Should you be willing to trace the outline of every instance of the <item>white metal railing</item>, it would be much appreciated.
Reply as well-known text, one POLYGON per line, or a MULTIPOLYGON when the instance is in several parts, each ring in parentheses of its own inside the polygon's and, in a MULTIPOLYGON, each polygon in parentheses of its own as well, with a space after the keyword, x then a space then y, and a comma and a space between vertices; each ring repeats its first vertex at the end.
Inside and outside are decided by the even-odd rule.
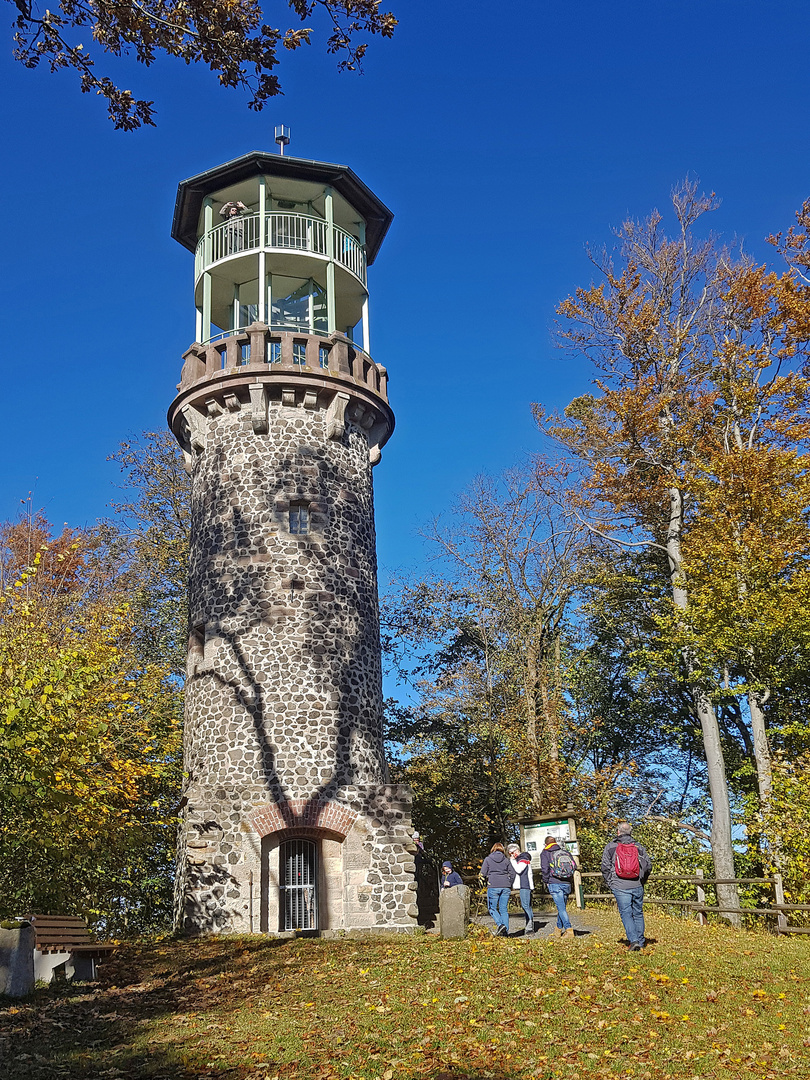
POLYGON ((356 238, 338 226, 334 226, 335 259, 349 270, 365 284, 366 278, 366 272, 365 251, 356 238))
POLYGON ((232 255, 258 248, 260 244, 260 223, 258 215, 244 215, 227 220, 216 226, 211 230, 207 237, 203 237, 198 245, 198 251, 204 250, 207 238, 207 251, 204 261, 206 267, 232 255))
MULTIPOLYGON (((290 250, 308 252, 328 258, 328 226, 325 220, 310 215, 274 211, 265 215, 266 234, 262 245, 260 214, 243 215, 224 221, 199 239, 195 252, 195 281, 214 264, 229 257, 264 247, 273 250, 290 250)), ((366 283, 366 261, 364 248, 355 237, 338 226, 333 226, 334 260, 347 269, 364 284, 366 283)))
POLYGON ((327 222, 321 219, 298 213, 283 213, 273 212, 267 216, 267 246, 271 248, 290 249, 311 252, 322 255, 327 255, 327 222))

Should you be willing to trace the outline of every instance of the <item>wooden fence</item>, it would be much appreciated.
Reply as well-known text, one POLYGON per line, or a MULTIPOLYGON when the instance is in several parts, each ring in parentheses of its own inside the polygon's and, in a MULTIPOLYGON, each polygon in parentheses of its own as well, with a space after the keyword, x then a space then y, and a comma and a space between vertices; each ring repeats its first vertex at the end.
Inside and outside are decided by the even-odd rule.
MULTIPOLYGON (((707 913, 728 914, 739 914, 745 916, 770 916, 775 920, 776 933, 810 933, 810 927, 791 926, 788 922, 788 912, 810 911, 810 904, 785 904, 782 877, 778 874, 771 877, 723 879, 704 877, 702 870, 697 870, 693 876, 651 875, 646 884, 644 903, 679 907, 695 915, 702 924, 707 924, 707 913), (769 885, 773 893, 773 903, 766 907, 745 907, 731 908, 723 906, 706 904, 706 886, 731 885, 769 885), (668 898, 651 895, 657 883, 666 882, 693 885, 695 890, 695 899, 668 898)), ((584 900, 614 900, 613 894, 609 892, 583 892, 584 900)), ((596 879, 603 880, 600 872, 580 872, 585 890, 585 879, 596 879)))

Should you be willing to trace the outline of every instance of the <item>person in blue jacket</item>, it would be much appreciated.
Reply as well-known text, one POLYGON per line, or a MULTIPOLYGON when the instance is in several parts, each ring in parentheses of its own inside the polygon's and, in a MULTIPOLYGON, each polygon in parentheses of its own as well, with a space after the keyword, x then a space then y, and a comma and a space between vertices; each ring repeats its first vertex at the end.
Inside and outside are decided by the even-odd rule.
POLYGON ((481 867, 480 876, 487 881, 487 901, 489 913, 495 924, 495 936, 508 936, 509 925, 508 902, 514 875, 502 843, 497 842, 492 845, 490 853, 485 859, 481 867))
POLYGON ((453 870, 451 861, 445 861, 442 865, 442 888, 449 888, 458 885, 462 885, 463 881, 460 875, 453 870))
POLYGON ((557 838, 550 834, 546 836, 541 858, 541 872, 543 880, 557 908, 557 932, 561 938, 574 938, 575 934, 567 912, 567 900, 572 891, 574 862, 573 857, 558 843, 557 838), (570 876, 562 876, 563 871, 554 855, 558 855, 565 860, 570 876))

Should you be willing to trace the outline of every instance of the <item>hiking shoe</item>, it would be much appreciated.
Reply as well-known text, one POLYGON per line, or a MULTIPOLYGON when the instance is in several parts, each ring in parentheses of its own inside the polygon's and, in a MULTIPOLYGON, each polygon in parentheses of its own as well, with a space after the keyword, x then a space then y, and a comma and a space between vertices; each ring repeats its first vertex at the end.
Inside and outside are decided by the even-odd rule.
POLYGON ((641 951, 643 945, 639 942, 635 942, 630 945, 631 951, 641 951))
POLYGON ((575 938, 575 934, 574 929, 570 927, 562 931, 560 936, 563 938, 571 939, 575 938))

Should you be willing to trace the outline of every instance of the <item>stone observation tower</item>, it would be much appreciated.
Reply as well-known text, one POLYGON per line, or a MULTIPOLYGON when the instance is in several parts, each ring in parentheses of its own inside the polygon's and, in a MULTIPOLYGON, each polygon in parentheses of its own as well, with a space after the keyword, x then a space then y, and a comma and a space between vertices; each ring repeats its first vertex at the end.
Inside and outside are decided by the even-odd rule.
POLYGON ((169 421, 191 473, 190 632, 187 663, 184 794, 178 859, 177 925, 188 933, 367 930, 409 930, 416 924, 409 791, 389 784, 383 755, 381 671, 372 473, 395 423, 387 398, 387 371, 370 357, 367 275, 393 217, 390 212, 348 167, 255 151, 185 181, 179 186, 171 234, 195 257, 196 342, 187 350, 169 421))

